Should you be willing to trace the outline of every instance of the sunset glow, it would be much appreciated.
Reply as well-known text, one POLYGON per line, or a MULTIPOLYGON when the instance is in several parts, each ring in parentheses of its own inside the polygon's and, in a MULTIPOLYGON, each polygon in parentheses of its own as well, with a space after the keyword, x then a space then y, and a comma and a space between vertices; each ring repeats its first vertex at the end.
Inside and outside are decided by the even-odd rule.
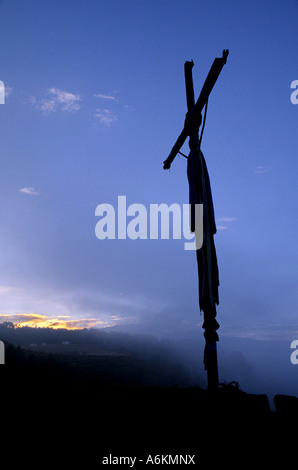
POLYGON ((49 317, 45 315, 33 313, 25 313, 23 314, 8 315, 6 314, 0 314, 0 322, 11 322, 18 328, 27 327, 50 328, 57 329, 61 328, 63 329, 74 330, 86 328, 101 328, 106 327, 111 325, 99 319, 94 318, 78 319, 73 319, 69 316, 63 315, 55 317, 49 317))

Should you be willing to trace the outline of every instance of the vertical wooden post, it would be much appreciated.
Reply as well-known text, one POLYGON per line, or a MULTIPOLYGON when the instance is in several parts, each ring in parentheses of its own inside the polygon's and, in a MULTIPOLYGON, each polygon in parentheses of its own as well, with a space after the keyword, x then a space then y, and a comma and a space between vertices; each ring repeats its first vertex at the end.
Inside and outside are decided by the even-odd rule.
POLYGON ((205 354, 207 365, 206 363, 207 377, 207 388, 209 392, 214 392, 218 390, 219 384, 218 370, 217 353, 217 348, 216 341, 212 342, 208 342, 205 338, 205 354))
MULTIPOLYGON (((205 331, 204 335, 205 339, 204 361, 207 374, 207 388, 209 392, 214 392, 218 390, 219 382, 218 373, 217 350, 216 343, 218 340, 218 336, 216 330, 219 325, 215 320, 216 310, 210 309, 212 310, 207 309, 204 312, 204 322, 203 327, 205 331)), ((186 120, 190 121, 192 111, 195 105, 192 71, 193 65, 193 61, 186 61, 184 65, 187 107, 188 111, 186 118, 186 120)), ((198 137, 199 128, 201 124, 201 116, 197 116, 191 127, 191 131, 189 135, 190 138, 189 143, 191 152, 199 153, 200 149, 198 143, 199 138, 198 137)))

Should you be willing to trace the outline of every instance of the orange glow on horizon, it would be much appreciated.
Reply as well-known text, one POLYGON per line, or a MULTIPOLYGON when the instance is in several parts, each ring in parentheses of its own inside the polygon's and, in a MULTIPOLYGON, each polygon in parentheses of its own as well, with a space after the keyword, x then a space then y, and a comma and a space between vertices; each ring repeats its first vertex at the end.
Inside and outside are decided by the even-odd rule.
POLYGON ((55 317, 47 317, 49 316, 33 313, 26 313, 24 314, 13 314, 15 315, 0 314, 0 321, 12 322, 16 328, 30 327, 33 328, 47 328, 58 329, 77 330, 87 328, 99 328, 107 327, 112 325, 105 322, 99 319, 94 318, 78 319, 71 319, 71 316, 63 315, 55 317))

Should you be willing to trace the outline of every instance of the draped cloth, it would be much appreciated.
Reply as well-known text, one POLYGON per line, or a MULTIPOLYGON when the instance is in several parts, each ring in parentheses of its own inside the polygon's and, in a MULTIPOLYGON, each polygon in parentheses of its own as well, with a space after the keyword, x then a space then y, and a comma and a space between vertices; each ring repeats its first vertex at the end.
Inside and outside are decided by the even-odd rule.
POLYGON ((216 232, 216 227, 212 195, 209 176, 204 156, 200 149, 197 139, 190 139, 190 145, 191 151, 188 158, 187 169, 187 174, 189 185, 190 221, 191 231, 195 232, 195 204, 203 204, 203 243, 201 248, 196 250, 198 271, 199 303, 200 310, 204 312, 204 321, 203 325, 206 342, 204 357, 205 368, 208 369, 208 353, 215 347, 218 340, 218 336, 216 331, 219 327, 216 317, 216 306, 219 302, 218 288, 219 286, 219 274, 216 251, 214 241, 214 236, 216 232))

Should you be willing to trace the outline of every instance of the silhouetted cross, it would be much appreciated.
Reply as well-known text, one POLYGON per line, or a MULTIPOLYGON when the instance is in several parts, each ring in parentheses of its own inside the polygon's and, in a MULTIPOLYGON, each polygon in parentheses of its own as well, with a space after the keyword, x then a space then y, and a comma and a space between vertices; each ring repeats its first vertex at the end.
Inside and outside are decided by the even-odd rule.
POLYGON ((190 188, 190 210, 193 214, 193 204, 203 203, 203 244, 201 248, 196 250, 198 267, 199 285, 199 300, 200 308, 204 313, 204 321, 203 325, 205 341, 204 361, 208 379, 208 391, 216 391, 219 386, 216 343, 218 339, 217 329, 220 327, 216 320, 216 306, 218 302, 218 288, 219 282, 217 260, 213 236, 216 232, 213 206, 210 183, 205 160, 200 148, 201 144, 198 134, 202 119, 202 111, 205 106, 205 114, 203 128, 204 130, 207 104, 209 96, 223 67, 226 62, 229 51, 224 50, 221 58, 215 58, 196 103, 195 104, 192 74, 193 61, 188 61, 184 64, 187 106, 188 110, 186 116, 183 129, 164 164, 163 168, 168 169, 187 138, 189 137, 190 154, 188 158, 188 166, 187 170, 190 188))

